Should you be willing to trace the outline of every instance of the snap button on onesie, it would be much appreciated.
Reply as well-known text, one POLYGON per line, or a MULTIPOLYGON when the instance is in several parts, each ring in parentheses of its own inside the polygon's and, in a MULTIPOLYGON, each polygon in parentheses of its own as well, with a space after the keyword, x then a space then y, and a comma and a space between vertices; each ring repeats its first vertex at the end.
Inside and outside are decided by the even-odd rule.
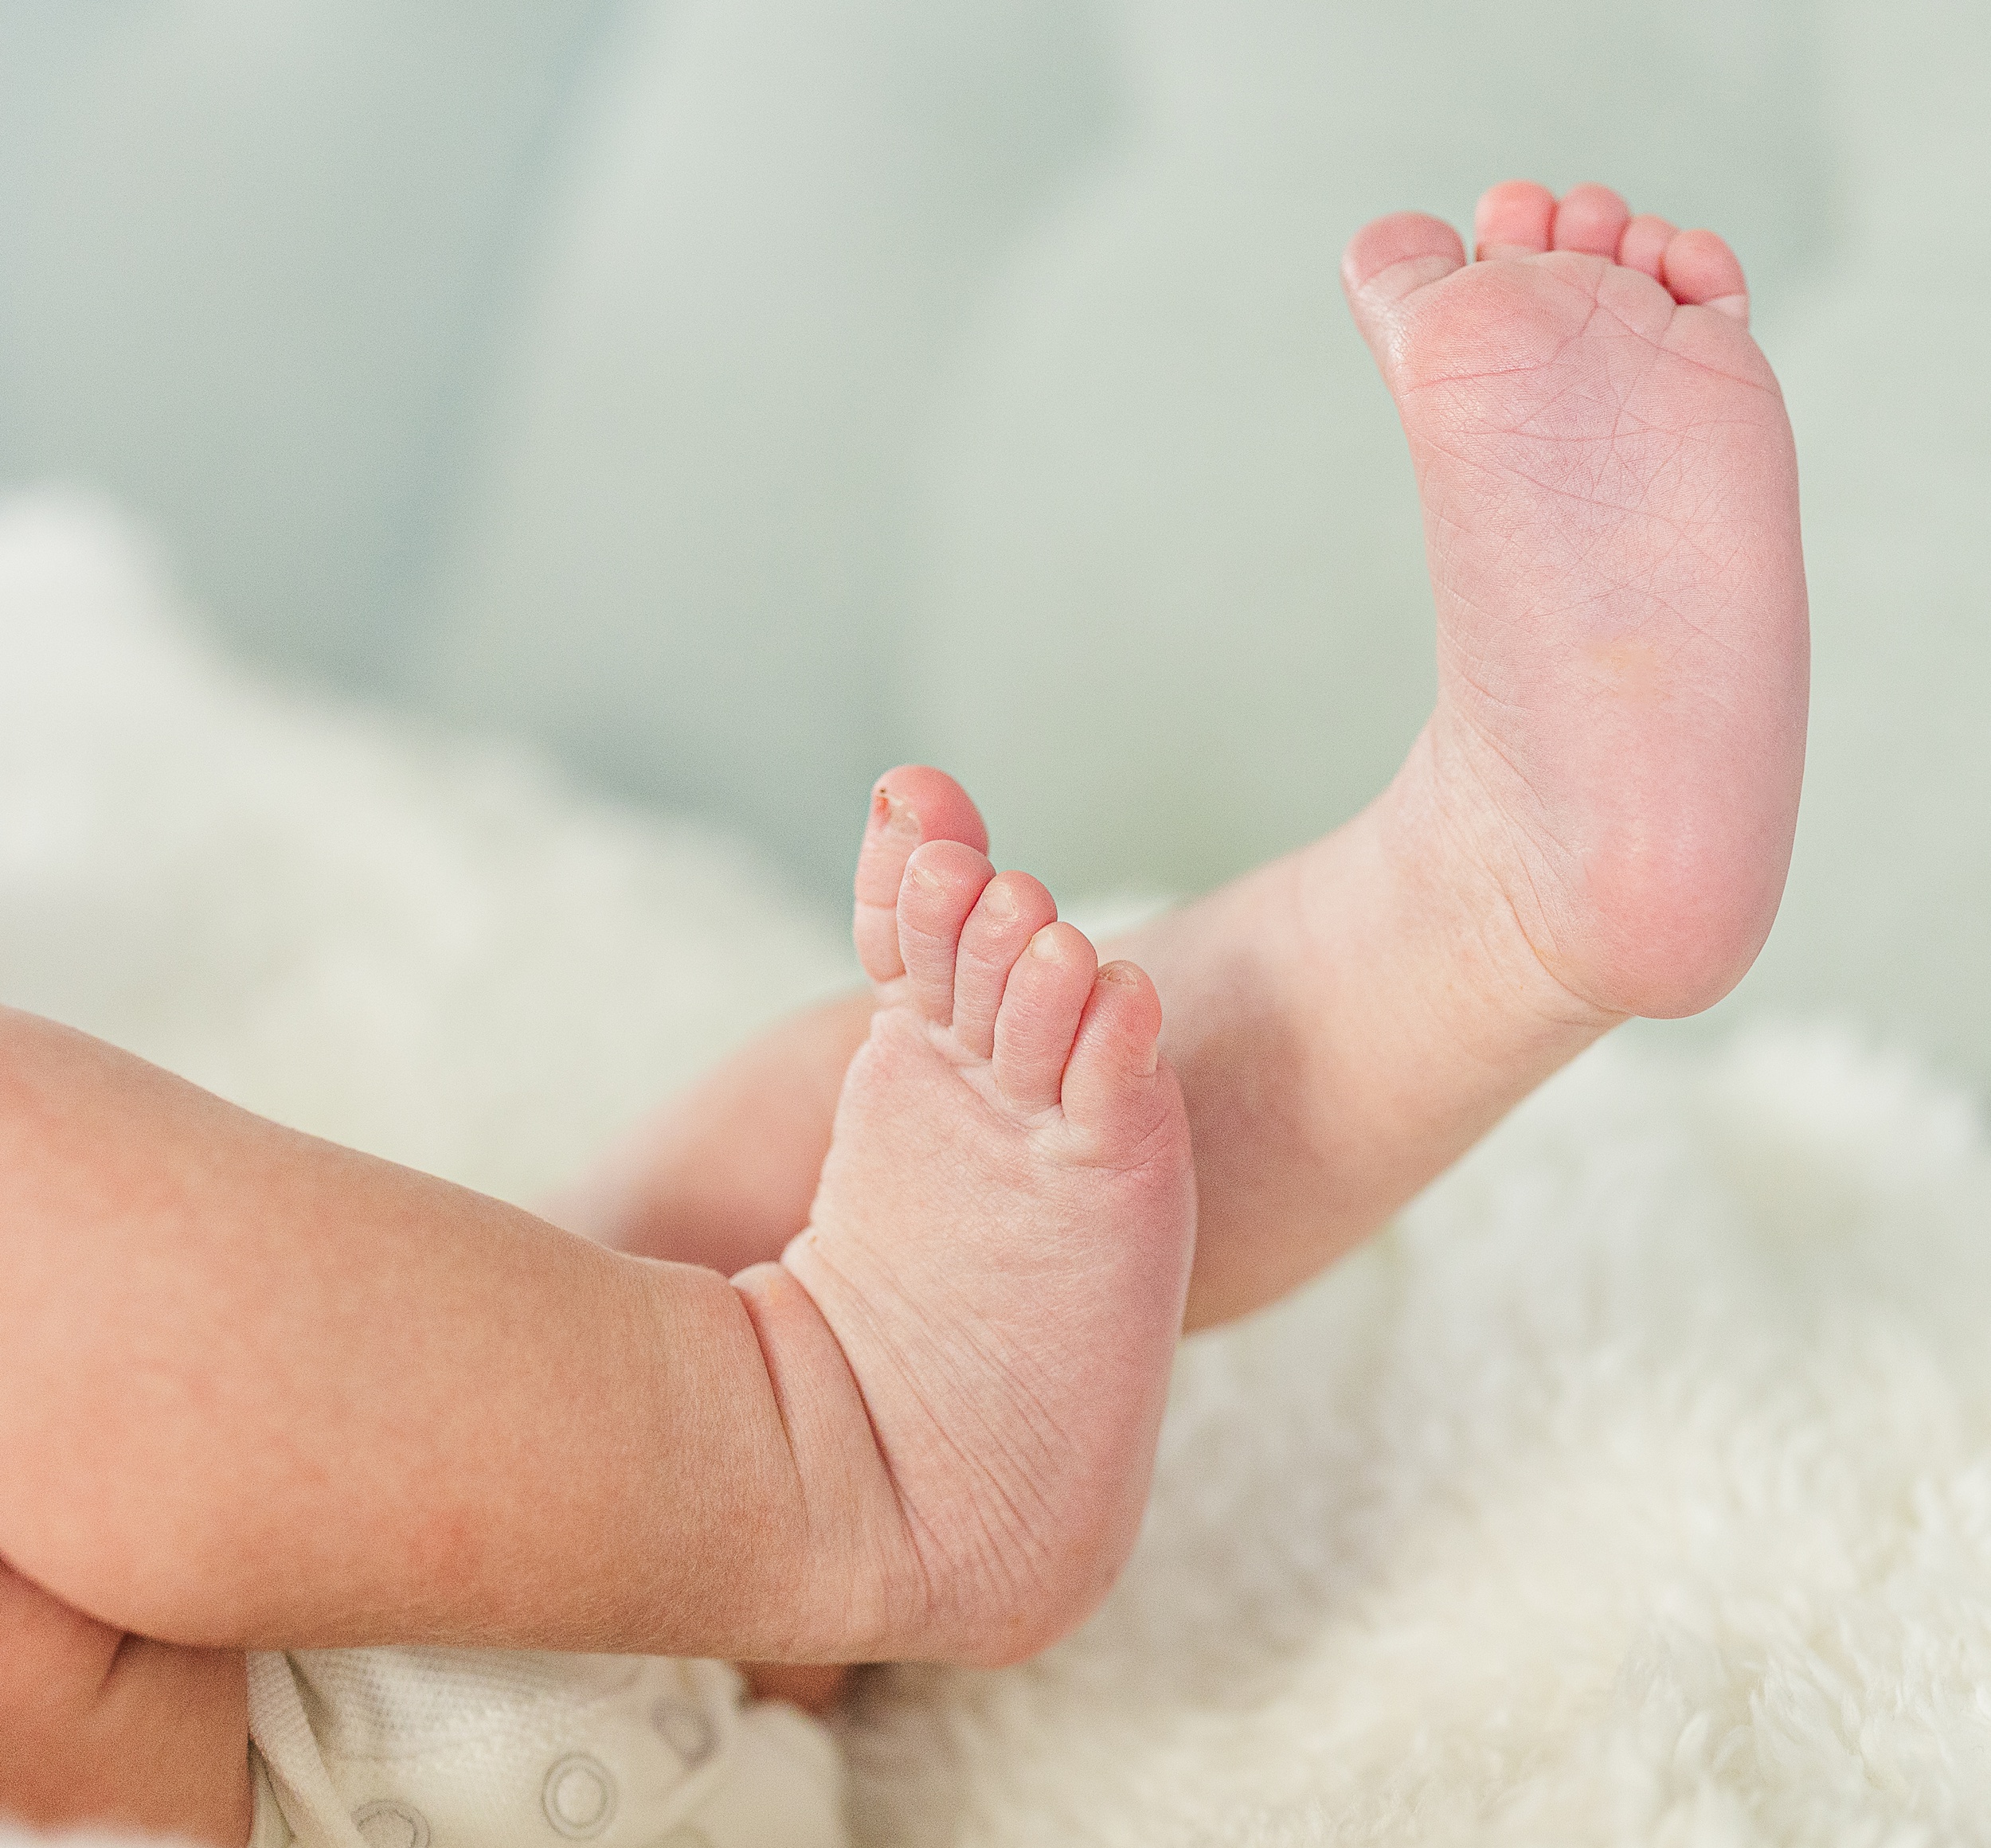
POLYGON ((726 1663, 668 1659, 400 1648, 253 1655, 250 1659, 251 1729, 258 1763, 255 1848, 845 1848, 841 1755, 823 1728, 786 1705, 745 1702, 742 1678, 726 1663))

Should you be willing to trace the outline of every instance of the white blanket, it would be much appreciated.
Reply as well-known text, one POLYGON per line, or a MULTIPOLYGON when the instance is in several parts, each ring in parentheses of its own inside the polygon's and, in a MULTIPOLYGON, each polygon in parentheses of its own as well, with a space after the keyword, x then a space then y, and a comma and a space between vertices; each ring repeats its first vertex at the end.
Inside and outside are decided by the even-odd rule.
MULTIPOLYGON (((867 1680, 846 1724, 863 1842, 892 1844, 1906 1843, 1991 1842, 1991 1164, 1974 1109, 1915 1069, 1821 1030, 1760 1033, 1713 1062, 1667 1067, 1606 1047, 1544 1092, 1363 1252, 1277 1311, 1184 1349, 1148 1530, 1127 1578, 1094 1622, 1037 1662, 1000 1673, 894 1670, 867 1680)), ((588 801, 527 760, 248 684, 208 656, 170 611, 143 553, 102 515, 46 500, 0 512, 0 998, 76 1022, 282 1119, 528 1201, 619 1123, 756 1023, 851 975, 839 921, 809 913, 745 854, 702 834, 588 801)))

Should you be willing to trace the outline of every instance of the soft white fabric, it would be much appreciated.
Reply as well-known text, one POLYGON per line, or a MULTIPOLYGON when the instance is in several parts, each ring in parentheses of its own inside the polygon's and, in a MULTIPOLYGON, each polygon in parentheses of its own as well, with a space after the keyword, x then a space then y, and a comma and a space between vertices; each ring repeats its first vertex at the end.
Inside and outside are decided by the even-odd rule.
MULTIPOLYGON (((1093 1623, 1036 1662, 998 1673, 907 1668, 871 1677, 843 1723, 856 1841, 873 1845, 1525 1843, 1887 1845, 1991 1842, 1991 1161, 1974 1107, 1914 1068, 1822 1030, 1762 1032, 1713 1061, 1671 1065, 1606 1047, 1542 1093, 1371 1246, 1292 1302, 1184 1350, 1148 1530, 1127 1577, 1093 1623)), ((519 764, 245 686, 178 639, 128 545, 78 515, 44 505, 0 518, 0 994, 79 1021, 284 1116, 526 1197, 575 1164, 612 1121, 748 1023, 846 970, 836 924, 803 913, 743 857, 665 823, 608 812, 519 764)))
POLYGON ((822 1727, 785 1704, 742 1702, 742 1678, 726 1663, 625 1656, 566 1655, 416 1647, 254 1655, 249 1659, 250 1729, 260 1763, 253 1848, 558 1848, 569 1842, 607 1848, 846 1848, 842 1757, 822 1727))
POLYGON ((334 713, 243 681, 190 643, 155 591, 143 547, 71 502, 16 502, 0 533, 0 998, 104 1034, 233 1099, 348 1143, 522 1200, 558 1183, 607 1123, 640 1113, 758 1023, 858 978, 844 918, 804 908, 753 854, 710 832, 575 799, 527 753, 451 745, 356 712, 334 713))

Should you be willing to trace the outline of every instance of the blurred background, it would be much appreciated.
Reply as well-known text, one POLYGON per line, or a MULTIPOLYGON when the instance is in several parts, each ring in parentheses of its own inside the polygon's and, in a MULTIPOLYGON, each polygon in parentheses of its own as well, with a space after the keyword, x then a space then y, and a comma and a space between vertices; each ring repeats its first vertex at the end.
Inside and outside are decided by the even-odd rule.
POLYGON ((226 646, 280 676, 537 740, 599 787, 732 826, 837 905, 869 779, 909 756, 946 764, 984 800, 1003 859, 1043 870, 1062 895, 1196 889, 1335 824, 1382 786, 1429 705, 1431 626, 1414 494, 1394 416, 1338 299, 1337 253, 1360 221, 1404 205, 1465 219, 1492 179, 1603 180, 1679 222, 1720 227, 1750 268, 1760 338, 1785 380, 1802 452, 1817 648, 1812 768, 1790 899, 1758 971, 1700 1033, 1750 1011, 1848 1018, 1991 1081, 1990 381, 1981 200, 1991 172, 1991 11, 1956 0, 0 0, 0 486, 63 481, 107 491, 154 529, 226 646))

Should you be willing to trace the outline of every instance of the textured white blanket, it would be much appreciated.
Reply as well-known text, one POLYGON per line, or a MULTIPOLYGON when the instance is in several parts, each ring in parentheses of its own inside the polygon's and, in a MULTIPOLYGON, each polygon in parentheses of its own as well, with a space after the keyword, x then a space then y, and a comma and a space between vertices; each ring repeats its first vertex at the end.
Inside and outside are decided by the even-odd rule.
MULTIPOLYGON (((1668 1068, 1606 1048, 1547 1090, 1361 1255, 1286 1306, 1184 1350, 1150 1525, 1128 1578, 1094 1623, 1035 1664, 999 1674, 896 1670, 868 1681, 847 1722, 862 1840, 874 1844, 1907 1843, 1991 1842, 1991 1161, 1973 1108, 1911 1069, 1817 1031, 1747 1041, 1714 1063, 1668 1068)), ((82 1024, 284 1119, 529 1201, 615 1126, 760 1020, 851 975, 839 921, 806 912, 743 853, 693 830, 587 802, 529 763, 252 686, 207 657, 170 614, 143 553, 99 515, 43 501, 0 512, 0 998, 82 1024)))

